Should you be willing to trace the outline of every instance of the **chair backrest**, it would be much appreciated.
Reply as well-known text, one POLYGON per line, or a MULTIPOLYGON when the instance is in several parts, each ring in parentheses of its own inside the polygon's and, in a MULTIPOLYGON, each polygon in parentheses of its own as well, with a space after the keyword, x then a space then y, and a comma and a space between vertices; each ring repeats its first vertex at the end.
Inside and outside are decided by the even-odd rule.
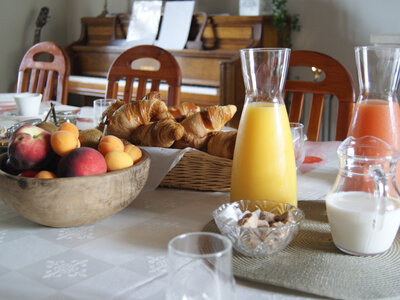
POLYGON ((304 98, 306 94, 312 94, 312 100, 309 118, 307 124, 307 134, 308 140, 315 141, 319 140, 325 96, 328 95, 334 95, 338 100, 338 110, 336 124, 336 140, 343 140, 346 138, 352 115, 355 99, 355 90, 354 81, 351 75, 345 67, 339 62, 330 56, 320 53, 312 51, 295 50, 290 53, 289 69, 296 66, 314 67, 323 71, 325 78, 321 81, 309 81, 287 80, 285 86, 285 91, 286 97, 290 91, 291 101, 289 115, 290 122, 299 122, 303 111, 304 98))
POLYGON ((68 90, 68 80, 70 73, 70 64, 69 57, 63 49, 53 42, 45 41, 36 44, 29 49, 24 56, 20 64, 16 92, 23 92, 42 93, 43 95, 42 101, 54 100, 53 96, 56 95, 56 101, 63 104, 67 104, 68 90))
POLYGON ((146 93, 146 86, 147 82, 151 82, 151 86, 150 91, 159 91, 161 81, 165 81, 168 85, 167 106, 177 105, 180 100, 180 90, 182 79, 182 74, 178 63, 171 53, 159 47, 151 45, 141 45, 129 49, 120 54, 110 66, 107 77, 108 80, 106 94, 106 98, 117 98, 118 88, 118 81, 124 78, 125 82, 123 100, 127 102, 131 101, 135 80, 137 80, 136 99, 142 99, 146 93))

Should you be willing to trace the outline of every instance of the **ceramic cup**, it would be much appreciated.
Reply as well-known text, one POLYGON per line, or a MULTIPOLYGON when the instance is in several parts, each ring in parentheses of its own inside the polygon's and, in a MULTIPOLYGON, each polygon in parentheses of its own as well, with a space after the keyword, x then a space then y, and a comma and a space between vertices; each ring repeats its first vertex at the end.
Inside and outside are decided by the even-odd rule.
POLYGON ((14 99, 18 110, 18 115, 23 116, 38 116, 39 114, 41 101, 42 99, 42 94, 36 93, 19 93, 14 95, 14 99))

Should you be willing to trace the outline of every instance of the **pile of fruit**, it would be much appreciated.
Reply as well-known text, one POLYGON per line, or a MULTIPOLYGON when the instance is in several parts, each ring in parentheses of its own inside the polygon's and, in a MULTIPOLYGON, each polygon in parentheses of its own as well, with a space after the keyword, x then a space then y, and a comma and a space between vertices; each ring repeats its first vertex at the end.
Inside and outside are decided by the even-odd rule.
POLYGON ((79 131, 77 127, 71 123, 64 123, 57 127, 51 128, 39 125, 24 125, 17 129, 14 133, 8 147, 8 158, 2 167, 3 170, 8 173, 25 177, 46 178, 85 176, 103 174, 107 172, 119 170, 129 167, 140 161, 142 154, 141 149, 112 135, 103 136, 101 131, 94 129, 79 131))

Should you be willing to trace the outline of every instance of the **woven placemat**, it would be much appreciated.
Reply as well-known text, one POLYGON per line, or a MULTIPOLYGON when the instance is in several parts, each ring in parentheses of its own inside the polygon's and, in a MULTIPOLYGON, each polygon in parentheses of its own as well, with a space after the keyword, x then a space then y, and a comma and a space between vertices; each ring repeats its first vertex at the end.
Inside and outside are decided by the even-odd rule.
MULTIPOLYGON (((233 256, 233 273, 238 277, 258 282, 265 283, 328 297, 343 299, 400 299, 400 232, 397 236, 392 248, 384 254, 374 256, 358 257, 345 254, 338 250, 333 243, 326 215, 325 202, 301 201, 298 206, 305 212, 306 219, 297 235, 290 245, 281 251, 266 257, 248 257, 234 251, 233 256)), ((203 231, 219 232, 215 222, 211 221, 204 227, 203 231)))

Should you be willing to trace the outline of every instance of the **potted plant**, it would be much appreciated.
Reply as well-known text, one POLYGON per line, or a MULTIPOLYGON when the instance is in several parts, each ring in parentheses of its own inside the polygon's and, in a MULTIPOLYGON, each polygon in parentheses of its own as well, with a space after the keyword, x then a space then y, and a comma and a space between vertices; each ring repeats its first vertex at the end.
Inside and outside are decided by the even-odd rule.
POLYGON ((273 12, 273 20, 272 24, 277 28, 278 32, 278 46, 283 47, 291 47, 291 40, 290 31, 300 31, 301 27, 299 23, 299 15, 297 14, 293 15, 289 17, 287 14, 287 8, 286 6, 287 0, 272 0, 273 12))

